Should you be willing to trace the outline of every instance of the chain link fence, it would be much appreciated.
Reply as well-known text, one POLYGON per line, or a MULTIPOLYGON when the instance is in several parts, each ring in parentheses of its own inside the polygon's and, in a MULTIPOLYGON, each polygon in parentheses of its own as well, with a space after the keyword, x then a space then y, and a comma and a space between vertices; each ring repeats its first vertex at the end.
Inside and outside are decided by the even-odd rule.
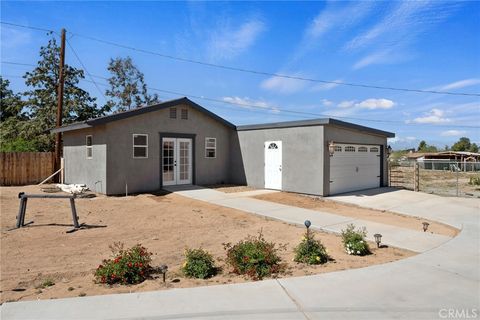
POLYGON ((421 161, 393 161, 389 163, 389 185, 395 187, 404 188, 410 190, 449 196, 466 197, 473 197, 480 198, 480 162, 459 162, 443 160, 425 160, 421 161))

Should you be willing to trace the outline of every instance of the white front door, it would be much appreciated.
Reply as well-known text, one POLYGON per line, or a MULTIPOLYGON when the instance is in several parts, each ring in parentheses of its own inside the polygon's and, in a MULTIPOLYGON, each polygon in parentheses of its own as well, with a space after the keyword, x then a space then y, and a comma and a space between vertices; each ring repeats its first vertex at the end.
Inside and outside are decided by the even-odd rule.
POLYGON ((162 138, 162 181, 164 186, 182 184, 188 184, 192 183, 192 139, 174 138, 162 138))
POLYGON ((282 190, 282 141, 266 141, 264 145, 265 151, 265 188, 270 189, 282 190))
POLYGON ((334 153, 330 160, 330 195, 372 188, 378 188, 380 185, 380 146, 376 145, 337 144, 336 144, 334 153))

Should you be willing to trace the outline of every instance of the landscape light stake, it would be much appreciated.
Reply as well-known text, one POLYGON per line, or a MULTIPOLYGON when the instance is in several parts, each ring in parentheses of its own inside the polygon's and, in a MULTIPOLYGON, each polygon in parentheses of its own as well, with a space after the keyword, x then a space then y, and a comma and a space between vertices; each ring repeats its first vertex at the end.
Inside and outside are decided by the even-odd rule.
POLYGON ((377 233, 378 234, 374 234, 375 241, 377 245, 377 248, 380 248, 380 246, 382 235, 377 233))
POLYGON ((168 266, 166 265, 161 265, 160 267, 160 271, 163 275, 163 281, 165 284, 166 280, 166 273, 168 270, 168 266))
POLYGON ((304 225, 306 226, 307 230, 306 232, 307 236, 307 253, 309 249, 309 247, 308 249, 309 241, 309 227, 311 226, 311 222, 309 220, 305 220, 304 225))
POLYGON ((426 232, 428 228, 429 224, 428 222, 424 222, 422 223, 423 227, 423 231, 426 232))

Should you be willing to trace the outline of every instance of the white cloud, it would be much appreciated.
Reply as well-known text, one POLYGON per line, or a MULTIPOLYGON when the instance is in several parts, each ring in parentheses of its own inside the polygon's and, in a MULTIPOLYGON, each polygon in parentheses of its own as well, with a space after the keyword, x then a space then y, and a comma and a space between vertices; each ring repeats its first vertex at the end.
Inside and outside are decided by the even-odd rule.
POLYGON ((354 64, 353 69, 359 69, 374 64, 395 63, 402 61, 412 56, 408 49, 409 45, 428 30, 451 14, 454 8, 459 5, 452 2, 434 1, 404 1, 402 2, 392 2, 393 9, 388 13, 375 25, 346 43, 344 49, 349 52, 357 50, 368 49, 374 48, 371 52, 354 64))
POLYGON ((370 98, 372 99, 367 99, 355 105, 361 108, 370 109, 368 110, 383 109, 388 109, 392 108, 395 104, 393 101, 386 99, 378 99, 370 98))
MULTIPOLYGON (((413 118, 413 122, 418 123, 429 123, 434 124, 450 122, 451 120, 448 118, 444 117, 445 113, 443 112, 445 111, 435 108, 433 109, 432 109, 422 117, 418 117, 414 119, 413 118)), ((409 122, 411 121, 407 121, 407 123, 409 122)))
POLYGON ((389 64, 401 61, 407 60, 408 56, 404 54, 399 54, 398 51, 401 48, 391 48, 377 51, 367 55, 359 60, 354 64, 352 68, 356 70, 363 68, 370 65, 377 64, 389 64))
POLYGON ((337 106, 337 107, 342 108, 350 108, 354 107, 354 108, 374 110, 377 109, 388 109, 392 108, 395 104, 392 100, 381 98, 382 99, 370 98, 357 103, 355 100, 347 100, 340 102, 337 106))
POLYGON ((448 131, 443 131, 441 134, 441 136, 449 137, 453 137, 465 135, 468 132, 461 130, 446 130, 448 131))
MULTIPOLYGON (((273 76, 261 82, 261 87, 268 90, 275 91, 282 93, 288 94, 300 91, 306 87, 305 81, 287 78, 277 77, 273 76)), ((298 73, 293 76, 300 76, 298 73)))
POLYGON ((346 49, 351 50, 366 47, 370 45, 374 42, 379 43, 384 47, 390 45, 408 41, 422 33, 429 27, 441 21, 449 15, 455 5, 437 1, 405 1, 403 2, 396 2, 394 9, 381 20, 381 21, 365 32, 357 36, 346 44, 346 49))
POLYGON ((354 106, 355 105, 355 101, 353 100, 348 100, 350 101, 344 100, 346 101, 341 101, 337 106, 337 107, 342 108, 349 108, 354 106))
POLYGON ((313 91, 325 91, 330 90, 338 86, 343 82, 341 79, 333 80, 333 81, 329 83, 321 83, 314 86, 312 88, 313 91))
POLYGON ((211 59, 231 59, 244 52, 253 45, 259 36, 265 29, 265 24, 260 20, 256 19, 252 19, 241 25, 236 28, 232 28, 227 26, 222 26, 215 32, 211 36, 208 46, 209 55, 211 59))
POLYGON ((480 79, 470 78, 472 79, 466 79, 462 80, 447 84, 441 87, 440 90, 447 90, 458 89, 466 87, 475 85, 480 84, 480 79))
POLYGON ((272 113, 276 113, 274 114, 280 113, 280 110, 276 107, 267 102, 266 102, 262 100, 256 100, 245 97, 243 98, 235 96, 233 97, 227 97, 229 96, 221 98, 224 101, 233 104, 235 104, 247 109, 258 109, 260 108, 268 110, 272 113))
POLYGON ((327 99, 322 99, 322 101, 321 101, 323 106, 328 107, 332 106, 334 103, 331 101, 327 99))
POLYGON ((320 37, 333 29, 337 30, 346 28, 356 24, 362 20, 369 12, 373 4, 366 1, 360 2, 347 6, 344 5, 341 7, 334 3, 327 4, 327 7, 318 14, 309 25, 305 31, 305 36, 316 39, 320 37))

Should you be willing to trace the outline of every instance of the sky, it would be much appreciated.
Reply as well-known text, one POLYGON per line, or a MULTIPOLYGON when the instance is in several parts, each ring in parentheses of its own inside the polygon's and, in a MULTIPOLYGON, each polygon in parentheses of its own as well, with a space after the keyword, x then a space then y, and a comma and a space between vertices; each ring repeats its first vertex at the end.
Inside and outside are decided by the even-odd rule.
MULTIPOLYGON (((80 59, 81 64, 68 45, 66 53, 66 63, 83 69, 82 63, 92 76, 108 77, 107 65, 111 58, 130 56, 144 74, 148 86, 164 100, 186 96, 236 125, 330 117, 395 133, 396 137, 388 141, 394 149, 416 147, 421 139, 442 148, 465 136, 480 145, 480 6, 480 2, 411 1, 315 2, 155 2, 151 1, 123 2, 51 2, 1 1, 1 21, 58 31, 66 28, 68 41, 80 59), (223 66, 332 82, 305 81, 262 74, 236 71, 166 58, 165 55, 223 66), (478 94, 474 96, 410 92, 348 86, 341 83, 350 83, 445 92, 478 94), (84 36, 100 39, 138 49, 132 50, 91 40, 84 36)), ((19 92, 26 89, 22 75, 34 67, 13 65, 4 62, 36 64, 40 47, 49 41, 46 32, 1 24, 1 75, 11 81, 12 90, 19 92)), ((93 78, 98 85, 83 80, 80 85, 96 98, 99 105, 104 105, 105 80, 93 78)))

